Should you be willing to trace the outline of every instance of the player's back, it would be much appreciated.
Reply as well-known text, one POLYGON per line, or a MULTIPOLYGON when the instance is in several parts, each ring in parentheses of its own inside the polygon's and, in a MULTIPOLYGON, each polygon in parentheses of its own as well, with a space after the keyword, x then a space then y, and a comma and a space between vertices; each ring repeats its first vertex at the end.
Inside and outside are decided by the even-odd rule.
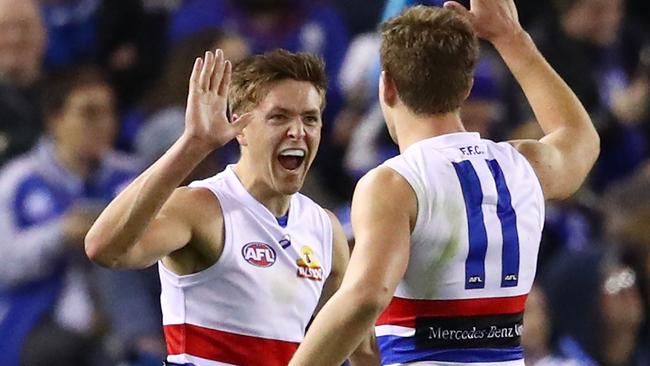
POLYGON ((540 184, 529 162, 509 144, 482 140, 477 133, 454 133, 417 142, 399 156, 384 163, 395 170, 408 181, 417 197, 417 220, 411 236, 410 258, 406 272, 389 306, 379 319, 376 328, 383 364, 419 363, 426 364, 523 365, 520 341, 524 304, 534 278, 544 216, 544 200, 540 184))

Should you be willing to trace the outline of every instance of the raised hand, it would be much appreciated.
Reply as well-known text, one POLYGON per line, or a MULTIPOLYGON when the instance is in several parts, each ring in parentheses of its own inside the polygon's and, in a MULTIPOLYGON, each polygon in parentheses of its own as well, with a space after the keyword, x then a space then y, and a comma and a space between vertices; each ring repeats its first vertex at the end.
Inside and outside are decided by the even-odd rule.
POLYGON ((469 10, 459 3, 455 1, 446 1, 443 7, 453 10, 462 16, 470 22, 479 37, 495 44, 499 42, 506 42, 513 36, 518 34, 523 31, 519 22, 517 10, 513 0, 471 0, 469 10))
POLYGON ((227 117, 227 97, 231 80, 232 68, 230 61, 225 60, 222 50, 218 49, 215 53, 208 51, 203 58, 196 58, 190 79, 188 100, 186 111, 186 124, 184 134, 195 141, 202 143, 212 149, 216 149, 224 145, 241 132, 251 119, 251 114, 244 114, 230 124, 227 117))

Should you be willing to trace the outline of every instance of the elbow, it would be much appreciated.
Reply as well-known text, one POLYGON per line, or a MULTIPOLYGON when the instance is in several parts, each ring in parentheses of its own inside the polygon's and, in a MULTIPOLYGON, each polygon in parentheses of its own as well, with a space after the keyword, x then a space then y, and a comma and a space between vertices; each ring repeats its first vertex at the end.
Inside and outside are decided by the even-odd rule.
POLYGON ((592 164, 596 164, 595 163, 599 156, 601 151, 601 142, 600 137, 598 133, 595 129, 593 129, 592 134, 590 141, 589 147, 589 151, 588 155, 591 159, 592 164))
POLYGON ((372 290, 368 288, 361 291, 357 291, 356 294, 358 307, 357 308, 359 312, 372 317, 374 321, 385 309, 389 304, 392 298, 392 293, 385 287, 372 290))
POLYGON ((582 145, 583 145, 584 154, 583 158, 585 162, 590 162, 593 166, 600 155, 601 141, 599 133, 590 117, 587 115, 583 125, 586 127, 581 130, 573 131, 577 133, 575 141, 583 141, 582 145))
POLYGON ((109 255, 105 249, 108 246, 100 239, 95 237, 89 232, 86 236, 84 242, 84 247, 86 255, 90 261, 103 267, 114 268, 118 266, 116 261, 109 255))
POLYGON ((102 245, 98 241, 88 236, 86 236, 84 243, 84 247, 86 255, 89 259, 91 261, 99 265, 106 267, 108 263, 104 255, 100 249, 102 245))

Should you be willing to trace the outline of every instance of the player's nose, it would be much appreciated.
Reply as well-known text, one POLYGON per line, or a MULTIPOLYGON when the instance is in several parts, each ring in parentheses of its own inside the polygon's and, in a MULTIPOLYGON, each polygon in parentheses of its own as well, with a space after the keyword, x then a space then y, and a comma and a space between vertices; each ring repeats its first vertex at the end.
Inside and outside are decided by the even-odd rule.
POLYGON ((290 138, 295 139, 300 139, 304 138, 306 134, 305 127, 304 123, 300 117, 296 117, 292 119, 288 129, 287 134, 290 138))

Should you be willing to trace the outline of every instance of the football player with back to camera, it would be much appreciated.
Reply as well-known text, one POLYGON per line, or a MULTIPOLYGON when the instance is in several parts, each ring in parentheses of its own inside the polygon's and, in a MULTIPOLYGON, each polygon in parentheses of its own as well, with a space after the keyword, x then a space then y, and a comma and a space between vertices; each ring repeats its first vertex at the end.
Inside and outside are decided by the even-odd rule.
POLYGON ((384 365, 524 365, 520 338, 525 300, 533 282, 544 217, 545 200, 562 199, 576 192, 599 155, 599 138, 587 113, 576 96, 539 53, 529 35, 521 28, 513 0, 470 0, 470 10, 455 2, 446 2, 443 8, 420 6, 410 8, 382 25, 380 102, 389 131, 402 153, 366 174, 358 184, 353 198, 351 219, 356 242, 341 288, 322 309, 289 365, 338 365, 355 347, 373 324, 384 365), (458 113, 470 90, 478 54, 477 36, 493 44, 522 88, 545 135, 541 140, 524 140, 496 143, 466 131, 458 113))

